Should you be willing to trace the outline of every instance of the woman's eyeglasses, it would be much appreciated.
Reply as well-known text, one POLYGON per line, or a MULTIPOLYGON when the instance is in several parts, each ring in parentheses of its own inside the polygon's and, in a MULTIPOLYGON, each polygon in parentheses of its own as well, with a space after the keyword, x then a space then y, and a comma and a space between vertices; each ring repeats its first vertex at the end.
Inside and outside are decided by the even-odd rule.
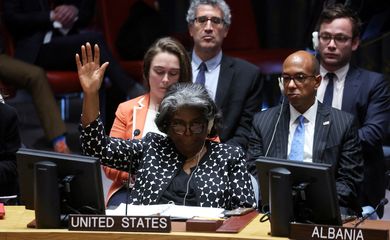
POLYGON ((203 132, 206 124, 206 122, 194 122, 188 123, 180 121, 176 121, 172 123, 171 124, 170 126, 173 132, 179 135, 184 135, 187 130, 188 129, 191 134, 199 134, 203 132))

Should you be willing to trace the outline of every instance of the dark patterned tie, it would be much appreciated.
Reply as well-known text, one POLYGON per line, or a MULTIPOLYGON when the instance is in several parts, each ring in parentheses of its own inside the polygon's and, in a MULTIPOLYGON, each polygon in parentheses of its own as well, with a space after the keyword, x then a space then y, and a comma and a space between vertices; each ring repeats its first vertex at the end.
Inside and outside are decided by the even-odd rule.
POLYGON ((303 161, 304 157, 304 146, 305 134, 304 119, 305 119, 303 115, 301 115, 297 118, 298 122, 298 125, 294 133, 294 135, 291 143, 291 147, 289 157, 290 161, 291 160, 303 161))
POLYGON ((323 102, 323 104, 330 106, 332 106, 333 97, 334 81, 333 82, 335 74, 330 72, 326 74, 326 75, 328 79, 328 83, 326 88, 324 97, 323 102))
POLYGON ((205 85, 205 72, 207 71, 207 67, 205 63, 206 62, 202 62, 199 66, 199 71, 197 76, 196 79, 195 83, 196 83, 200 84, 205 85))

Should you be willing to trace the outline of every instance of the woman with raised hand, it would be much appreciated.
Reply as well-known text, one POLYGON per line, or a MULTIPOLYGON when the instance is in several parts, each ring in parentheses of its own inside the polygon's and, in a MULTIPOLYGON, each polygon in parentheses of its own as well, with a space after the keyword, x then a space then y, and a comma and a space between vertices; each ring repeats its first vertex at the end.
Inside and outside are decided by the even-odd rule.
MULTIPOLYGON (((120 104, 117 109, 115 119, 109 136, 125 139, 140 139, 149 132, 154 132, 162 134, 158 129, 154 121, 158 108, 169 86, 177 82, 192 82, 192 77, 191 64, 187 52, 181 43, 170 37, 165 37, 157 40, 148 50, 144 55, 143 68, 143 76, 145 84, 149 92, 139 97, 132 99, 120 104)), ((128 189, 126 185, 133 187, 135 179, 134 174, 129 178, 128 172, 122 171, 105 166, 103 166, 104 173, 112 182, 107 195, 107 206, 114 206, 126 201, 125 200, 128 189)))
POLYGON ((215 142, 207 139, 217 135, 218 127, 221 119, 216 106, 204 86, 188 83, 176 83, 171 86, 160 103, 155 122, 158 128, 165 136, 158 133, 149 132, 141 139, 125 140, 106 136, 103 125, 99 117, 99 101, 98 92, 108 63, 103 63, 100 67, 98 46, 94 46, 94 55, 91 47, 88 43, 81 47, 81 59, 77 53, 76 60, 80 80, 84 93, 83 108, 81 120, 81 143, 84 154, 101 158, 102 164, 137 175, 136 181, 128 199, 130 204, 162 204, 172 202, 179 205, 184 205, 233 209, 239 207, 256 207, 251 181, 245 166, 245 155, 241 148, 215 142))

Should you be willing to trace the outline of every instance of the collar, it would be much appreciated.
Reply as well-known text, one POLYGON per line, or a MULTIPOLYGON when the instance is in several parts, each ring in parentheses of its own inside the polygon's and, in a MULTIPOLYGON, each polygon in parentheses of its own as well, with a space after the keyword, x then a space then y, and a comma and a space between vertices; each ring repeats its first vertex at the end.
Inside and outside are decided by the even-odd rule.
MULTIPOLYGON (((220 65, 222 57, 222 51, 220 51, 217 55, 210 59, 209 60, 205 61, 206 67, 207 65, 207 71, 212 71, 220 65)), ((192 53, 192 62, 191 60, 192 68, 194 69, 198 69, 200 64, 202 63, 202 61, 199 56, 198 57, 194 51, 192 53)))
POLYGON ((308 122, 310 122, 314 123, 315 121, 317 111, 318 107, 318 103, 317 100, 315 100, 313 105, 304 113, 303 114, 299 113, 290 103, 290 124, 294 122, 300 115, 303 115, 308 122))
MULTIPOLYGON (((344 81, 346 77, 347 73, 349 69, 350 64, 349 63, 344 66, 333 72, 337 77, 337 80, 335 81, 344 81)), ((327 71, 321 64, 320 68, 320 72, 321 76, 325 77, 326 75, 329 71, 327 71)))

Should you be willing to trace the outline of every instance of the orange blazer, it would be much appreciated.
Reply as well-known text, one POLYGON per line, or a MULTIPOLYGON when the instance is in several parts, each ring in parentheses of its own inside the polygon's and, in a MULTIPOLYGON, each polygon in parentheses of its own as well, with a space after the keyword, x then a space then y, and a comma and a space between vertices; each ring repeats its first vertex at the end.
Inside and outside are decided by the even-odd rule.
MULTIPOLYGON (((141 96, 127 101, 120 104, 119 105, 116 112, 116 117, 114 121, 113 125, 111 129, 110 136, 125 139, 138 139, 142 138, 144 126, 149 105, 150 99, 150 94, 146 94, 141 96)), ((117 170, 103 165, 103 169, 106 176, 113 181, 109 189, 107 196, 107 202, 111 197, 114 193, 118 191, 128 179, 128 173, 124 171, 117 170)))

